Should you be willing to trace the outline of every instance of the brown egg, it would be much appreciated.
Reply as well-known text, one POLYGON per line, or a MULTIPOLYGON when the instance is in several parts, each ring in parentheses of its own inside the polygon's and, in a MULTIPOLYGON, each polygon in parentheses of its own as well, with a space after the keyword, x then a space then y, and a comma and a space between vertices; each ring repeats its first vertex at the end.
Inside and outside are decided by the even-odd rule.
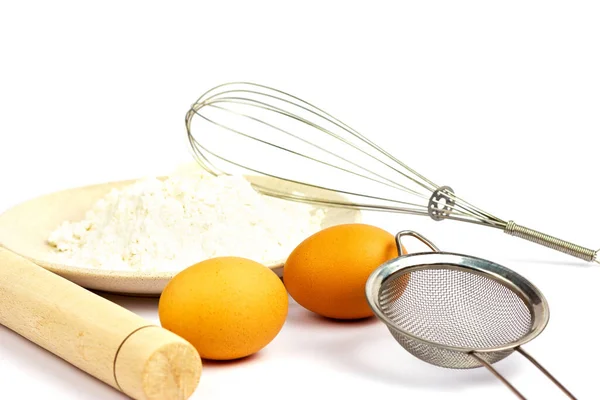
POLYGON ((398 253, 394 235, 380 228, 364 224, 345 224, 331 227, 312 235, 295 248, 286 261, 283 271, 284 284, 292 298, 303 307, 322 316, 337 319, 359 319, 374 315, 366 300, 365 285, 369 276, 375 269, 388 260, 398 257, 398 253))
POLYGON ((218 257, 198 263, 180 272, 168 283, 159 300, 159 316, 162 326, 187 340, 194 345, 203 359, 228 360, 240 358, 256 353, 265 347, 278 335, 284 324, 288 310, 288 293, 278 276, 271 270, 263 265, 247 259, 235 257, 218 257))

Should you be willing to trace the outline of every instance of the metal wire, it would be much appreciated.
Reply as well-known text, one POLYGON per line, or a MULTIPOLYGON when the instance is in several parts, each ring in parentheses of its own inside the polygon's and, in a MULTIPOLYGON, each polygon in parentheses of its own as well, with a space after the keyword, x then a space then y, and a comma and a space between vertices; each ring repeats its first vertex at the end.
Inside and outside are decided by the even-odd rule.
POLYGON ((215 175, 232 173, 232 169, 245 173, 262 175, 280 182, 295 184, 297 188, 308 188, 308 191, 283 189, 278 184, 262 185, 255 184, 255 188, 262 193, 278 198, 321 205, 352 208, 374 211, 404 213, 431 217, 437 220, 447 219, 492 227, 522 238, 588 261, 600 262, 597 252, 520 226, 500 218, 473 205, 449 190, 441 191, 441 187, 412 168, 343 122, 314 105, 288 93, 263 85, 245 82, 234 82, 220 85, 206 92, 192 105, 185 118, 188 138, 196 161, 205 169, 215 175), (327 193, 344 194, 348 201, 332 200, 327 193))
MULTIPOLYGON (((461 347, 476 350, 498 347, 517 341, 531 331, 533 317, 532 312, 517 293, 493 279, 466 271, 440 266, 397 274, 385 280, 379 292, 378 304, 382 311, 394 325, 393 334, 403 347, 418 358, 435 365, 448 368, 475 368, 481 366, 480 362, 472 357, 470 353, 450 350, 446 347, 461 347), (425 340, 441 344, 439 348, 411 338, 407 333, 425 340)), ((483 353, 478 355, 491 364, 495 363, 511 354, 513 349, 483 353)))
POLYGON ((368 278, 365 289, 367 301, 375 314, 385 324, 398 343, 414 356, 430 364, 445 368, 462 369, 485 367, 497 377, 520 399, 526 398, 492 366, 517 351, 531 362, 571 399, 576 399, 555 377, 527 352, 521 346, 537 337, 545 328, 549 318, 549 311, 547 302, 539 290, 522 276, 504 267, 486 260, 459 254, 441 252, 430 241, 413 231, 401 231, 395 237, 400 256, 378 267, 368 278), (402 238, 407 236, 415 237, 432 249, 433 253, 414 253, 405 255, 402 238))
MULTIPOLYGON (((277 179, 291 180, 285 176, 272 171, 258 170, 226 158, 212 151, 192 134, 191 123, 193 116, 197 115, 204 120, 221 128, 253 140, 267 146, 292 154, 298 155, 319 164, 351 174, 363 179, 393 188, 421 199, 429 199, 431 194, 438 186, 355 131, 347 125, 309 103, 287 93, 261 85, 246 83, 232 83, 218 86, 201 96, 191 109, 186 118, 189 139, 197 160, 204 168, 215 174, 223 173, 222 169, 215 166, 207 155, 241 168, 277 179), (282 134, 326 152, 338 160, 357 167, 352 170, 317 159, 307 154, 271 143, 261 138, 227 126, 227 120, 217 121, 201 113, 208 107, 216 108, 254 121, 276 130, 282 134), (339 141, 340 145, 356 149, 363 155, 385 166, 395 179, 389 178, 343 156, 343 151, 332 152, 295 134, 256 117, 252 113, 258 110, 266 110, 299 121, 332 137, 339 141), (355 138, 361 139, 358 144, 350 142, 348 138, 298 115, 298 110, 306 111, 345 131, 355 138), (296 108, 295 113, 265 102, 269 100, 278 100, 296 108), (389 159, 382 159, 362 149, 360 145, 371 146, 389 159), (408 179, 424 190, 420 192, 397 183, 404 179, 408 179), (231 104, 244 105, 246 112, 240 112, 226 107, 231 104), (266 101, 248 97, 248 95, 256 95, 266 101), (275 94, 257 90, 257 88, 274 92, 275 94), (244 88, 230 89, 240 85, 244 88)), ((379 200, 411 206, 403 208, 400 212, 409 211, 416 214, 428 215, 427 205, 397 199, 384 198, 363 193, 340 190, 328 186, 312 185, 307 181, 292 181, 327 191, 333 191, 355 196, 368 200, 379 200)), ((483 224, 502 225, 502 221, 482 211, 455 197, 458 206, 450 218, 483 224)), ((353 202, 352 206, 371 210, 390 211, 390 206, 353 202)), ((275 191, 271 188, 268 194, 277 197, 290 199, 289 193, 275 191)), ((292 200, 328 203, 314 198, 306 198, 296 194, 292 200)))

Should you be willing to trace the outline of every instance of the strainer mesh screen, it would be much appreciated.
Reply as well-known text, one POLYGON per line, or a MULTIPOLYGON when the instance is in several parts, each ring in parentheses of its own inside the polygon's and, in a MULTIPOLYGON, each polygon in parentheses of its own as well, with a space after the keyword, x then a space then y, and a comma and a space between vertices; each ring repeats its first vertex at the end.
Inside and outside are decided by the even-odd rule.
MULTIPOLYGON (((495 347, 508 344, 521 338, 532 329, 532 317, 529 309, 521 298, 511 290, 493 279, 463 270, 448 269, 441 266, 436 268, 418 270, 389 277, 383 283, 379 293, 379 303, 384 314, 392 321, 396 327, 417 337, 446 346, 463 347, 475 349, 495 347)), ((392 330, 395 337, 407 350, 425 361, 441 366, 456 368, 468 368, 480 366, 479 362, 468 354, 426 345, 392 330)), ((507 356, 511 351, 477 354, 493 363, 507 356)))

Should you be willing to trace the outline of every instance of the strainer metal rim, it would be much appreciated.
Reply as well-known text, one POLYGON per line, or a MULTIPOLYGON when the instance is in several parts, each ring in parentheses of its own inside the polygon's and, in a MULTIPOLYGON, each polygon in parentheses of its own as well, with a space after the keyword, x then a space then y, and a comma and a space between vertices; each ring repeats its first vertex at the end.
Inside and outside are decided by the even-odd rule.
POLYGON ((413 253, 401 256, 384 263, 371 273, 366 283, 365 290, 368 303, 374 314, 390 328, 398 333, 423 344, 457 352, 468 353, 485 353, 512 350, 534 339, 545 329, 549 320, 549 307, 546 299, 539 289, 528 280, 514 271, 488 260, 463 254, 462 253, 436 252, 413 253), (382 285, 389 277, 402 275, 416 270, 431 269, 436 267, 459 270, 477 274, 493 279, 511 290, 521 298, 530 310, 533 324, 529 332, 517 340, 501 346, 478 348, 450 346, 422 338, 397 327, 395 323, 387 317, 379 305, 378 296, 382 285))

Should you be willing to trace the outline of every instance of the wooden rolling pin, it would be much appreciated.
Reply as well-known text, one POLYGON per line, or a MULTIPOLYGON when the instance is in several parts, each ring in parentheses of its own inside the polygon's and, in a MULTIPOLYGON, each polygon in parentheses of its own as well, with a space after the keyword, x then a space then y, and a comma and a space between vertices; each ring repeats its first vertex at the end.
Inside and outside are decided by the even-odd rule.
POLYGON ((0 323, 93 376, 133 398, 143 400, 183 400, 189 398, 198 385, 202 369, 201 359, 194 347, 182 338, 107 300, 5 249, 0 246, 0 323))

